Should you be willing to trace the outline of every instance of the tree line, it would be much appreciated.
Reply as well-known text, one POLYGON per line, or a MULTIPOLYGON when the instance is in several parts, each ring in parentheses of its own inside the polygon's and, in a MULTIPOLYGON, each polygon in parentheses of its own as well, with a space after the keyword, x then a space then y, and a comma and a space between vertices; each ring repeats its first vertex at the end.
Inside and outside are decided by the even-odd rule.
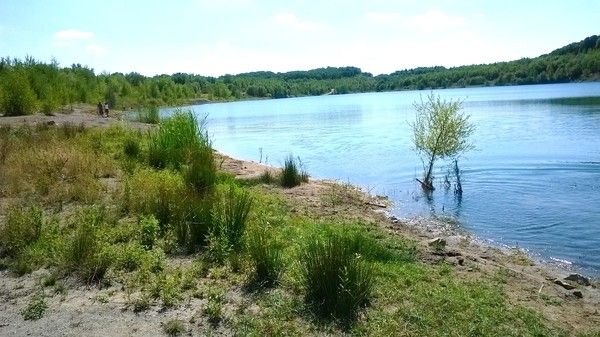
POLYGON ((50 113, 58 108, 79 102, 88 103, 108 102, 110 106, 119 109, 131 107, 185 104, 197 99, 208 100, 229 100, 249 98, 278 98, 336 93, 340 94, 366 92, 487 86, 558 83, 600 80, 600 36, 593 35, 579 42, 572 43, 542 56, 492 64, 472 65, 449 68, 441 67, 424 67, 397 71, 393 73, 375 76, 356 67, 329 67, 310 70, 279 73, 264 71, 214 77, 182 73, 148 77, 135 72, 128 73, 96 74, 92 68, 76 64, 61 68, 56 60, 46 63, 27 57, 23 60, 0 57, 0 114, 9 115, 29 114, 38 111, 50 113))

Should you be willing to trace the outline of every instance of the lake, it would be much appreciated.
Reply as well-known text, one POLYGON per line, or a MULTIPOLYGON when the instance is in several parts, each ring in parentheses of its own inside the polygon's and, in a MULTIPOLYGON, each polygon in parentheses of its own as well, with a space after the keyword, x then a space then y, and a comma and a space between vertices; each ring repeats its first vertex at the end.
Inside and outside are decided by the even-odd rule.
POLYGON ((261 160, 280 167, 287 154, 299 156, 312 177, 334 179, 355 184, 372 193, 387 195, 395 204, 391 211, 399 217, 440 216, 453 218, 460 228, 471 232, 481 239, 503 246, 523 248, 541 260, 596 276, 600 276, 600 82, 585 83, 433 90, 444 99, 463 100, 463 111, 470 114, 476 129, 472 139, 477 148, 460 158, 459 165, 462 171, 463 195, 459 198, 443 188, 443 179, 450 166, 440 162, 435 172, 436 191, 429 197, 424 196, 415 178, 422 176, 422 163, 412 148, 410 123, 416 117, 412 104, 430 91, 411 91, 342 95, 249 101, 201 105, 190 107, 200 116, 207 116, 208 130, 216 149, 237 158, 257 161, 261 160))

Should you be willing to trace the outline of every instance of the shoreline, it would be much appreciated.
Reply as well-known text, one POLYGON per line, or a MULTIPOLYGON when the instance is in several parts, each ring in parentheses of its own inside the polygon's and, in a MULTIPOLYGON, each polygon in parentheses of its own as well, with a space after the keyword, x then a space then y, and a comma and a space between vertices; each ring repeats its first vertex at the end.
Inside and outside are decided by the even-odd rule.
MULTIPOLYGON (((396 235, 413 242, 417 248, 417 260, 421 263, 435 265, 447 265, 458 278, 477 281, 501 277, 506 288, 505 292, 510 302, 537 310, 564 326, 580 329, 600 322, 598 311, 600 307, 600 293, 598 277, 592 278, 590 286, 577 285, 564 279, 573 272, 537 261, 532 261, 531 256, 518 249, 503 250, 483 242, 467 231, 457 231, 440 219, 424 218, 409 219, 396 217, 388 213, 390 203, 386 197, 374 196, 359 188, 339 181, 310 178, 309 182, 290 189, 286 189, 270 184, 257 183, 254 187, 258 193, 272 194, 281 198, 291 207, 290 213, 304 216, 317 222, 338 221, 349 223, 362 223, 380 228, 391 235, 396 235), (561 305, 549 305, 545 298, 560 299, 561 305), (567 289, 564 284, 574 285, 575 289, 567 289)), ((53 125, 59 127, 68 123, 92 128, 116 125, 141 130, 148 130, 156 126, 121 119, 118 111, 113 112, 109 118, 103 118, 94 113, 94 107, 78 106, 73 113, 66 114, 58 113, 53 116, 37 115, 14 117, 0 117, 0 125, 53 125)), ((274 172, 279 171, 278 167, 249 160, 243 160, 215 151, 217 167, 241 180, 257 179, 267 170, 274 172)), ((0 277, 9 280, 6 272, 0 272, 0 277)), ((22 282, 17 278, 9 282, 22 282)))

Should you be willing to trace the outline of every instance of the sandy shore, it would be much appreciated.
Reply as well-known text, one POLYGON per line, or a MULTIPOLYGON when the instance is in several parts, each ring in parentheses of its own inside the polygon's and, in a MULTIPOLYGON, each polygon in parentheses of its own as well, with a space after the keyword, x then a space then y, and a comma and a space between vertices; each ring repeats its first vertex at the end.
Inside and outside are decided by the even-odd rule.
MULTIPOLYGON (((576 285, 573 281, 563 280, 571 273, 556 266, 538 263, 519 250, 504 250, 484 244, 465 233, 456 233, 442 222, 431 219, 396 219, 387 212, 388 202, 385 197, 370 195, 352 186, 334 181, 310 179, 309 183, 290 189, 284 189, 271 185, 260 185, 265 191, 279 195, 292 205, 291 212, 322 220, 361 221, 378 225, 393 235, 399 235, 415 241, 420 249, 419 259, 424 263, 446 263, 451 266, 458 277, 469 279, 482 279, 506 276, 506 292, 511 302, 539 311, 550 320, 560 323, 564 327, 579 331, 600 326, 600 291, 597 286, 599 280, 592 280, 592 286, 579 285, 574 289, 565 289, 565 283, 576 285), (439 250, 433 242, 445 242, 445 247, 439 250), (560 305, 553 304, 552 300, 558 301, 560 305)), ((84 335, 94 335, 102 331, 108 334, 120 335, 125 331, 136 331, 135 335, 153 335, 148 326, 157 324, 155 311, 140 315, 119 310, 123 306, 112 302, 110 306, 103 305, 96 300, 103 291, 92 287, 70 291, 60 304, 60 311, 47 316, 73 328, 72 332, 79 332, 84 335), (80 325, 92 330, 76 330, 80 325), (111 322, 108 327, 100 322, 111 322)), ((18 308, 25 304, 29 289, 33 289, 43 270, 21 277, 10 277, 7 271, 0 271, 0 335, 54 335, 51 331, 45 330, 54 325, 45 317, 40 320, 15 329, 15 325, 21 320, 18 308), (9 330, 17 334, 8 334, 9 330)), ((152 127, 146 124, 124 121, 120 112, 107 119, 97 116, 94 110, 80 105, 71 113, 58 113, 53 116, 38 115, 19 117, 0 117, 0 125, 34 125, 39 123, 60 125, 65 123, 82 124, 87 127, 103 127, 121 123, 129 127, 144 129, 152 127)), ((241 160, 218 153, 217 163, 222 170, 232 173, 239 179, 254 179, 267 170, 277 171, 277 168, 254 162, 241 160)), ((191 303, 167 315, 187 317, 193 315, 191 303)))

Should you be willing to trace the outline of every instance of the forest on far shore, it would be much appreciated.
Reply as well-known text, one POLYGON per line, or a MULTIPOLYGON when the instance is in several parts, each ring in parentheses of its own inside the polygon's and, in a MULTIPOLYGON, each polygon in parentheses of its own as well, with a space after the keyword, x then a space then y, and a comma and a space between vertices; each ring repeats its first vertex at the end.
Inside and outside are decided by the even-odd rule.
POLYGON ((279 98, 316 95, 405 90, 465 87, 560 83, 600 80, 600 36, 593 35, 579 42, 575 42, 538 57, 490 64, 472 65, 449 68, 438 66, 402 70, 389 74, 375 76, 356 67, 329 67, 310 70, 279 73, 263 71, 213 77, 182 73, 148 77, 135 72, 126 73, 96 74, 92 68, 79 64, 63 67, 54 59, 49 63, 38 61, 31 57, 21 60, 8 57, 0 59, 0 115, 22 115, 37 112, 51 113, 59 108, 75 103, 89 103, 108 102, 112 108, 122 109, 133 107, 186 104, 198 100, 214 101, 253 98, 279 98))

